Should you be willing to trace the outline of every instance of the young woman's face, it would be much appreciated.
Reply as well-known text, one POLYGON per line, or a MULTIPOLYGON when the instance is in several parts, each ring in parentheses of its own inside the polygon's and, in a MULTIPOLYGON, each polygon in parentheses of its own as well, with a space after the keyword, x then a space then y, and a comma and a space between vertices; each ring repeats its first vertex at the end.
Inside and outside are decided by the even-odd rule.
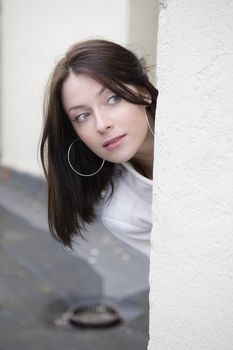
POLYGON ((143 106, 130 103, 104 87, 89 76, 82 74, 77 75, 71 74, 63 84, 62 93, 62 99, 64 108, 79 138, 97 155, 103 159, 115 163, 121 163, 137 157, 137 155, 141 156, 146 155, 151 151, 151 134, 148 127, 145 112, 145 107, 143 106))

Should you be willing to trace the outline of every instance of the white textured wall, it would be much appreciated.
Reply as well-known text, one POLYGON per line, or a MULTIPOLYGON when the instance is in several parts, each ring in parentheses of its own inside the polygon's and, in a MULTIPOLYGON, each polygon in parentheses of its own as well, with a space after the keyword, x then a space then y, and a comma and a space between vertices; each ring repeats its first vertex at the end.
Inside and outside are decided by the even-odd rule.
POLYGON ((151 268, 150 273, 151 289, 150 302, 151 306, 149 350, 233 350, 233 82, 233 2, 229 0, 216 1, 200 0, 191 1, 181 0, 160 1, 161 10, 159 22, 158 57, 158 85, 160 93, 157 117, 153 221, 151 268))

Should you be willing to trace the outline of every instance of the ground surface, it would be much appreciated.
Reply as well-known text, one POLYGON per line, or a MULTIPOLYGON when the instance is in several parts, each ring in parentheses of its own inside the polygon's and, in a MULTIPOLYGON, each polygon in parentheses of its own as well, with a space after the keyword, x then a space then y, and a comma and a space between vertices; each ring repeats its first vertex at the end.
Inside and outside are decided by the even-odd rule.
POLYGON ((75 252, 67 252, 49 236, 46 220, 46 197, 45 186, 41 180, 1 169, 0 176, 0 350, 51 350, 55 349, 102 350, 124 349, 143 350, 147 348, 148 338, 148 277, 149 271, 148 260, 143 256, 113 237, 100 225, 91 226, 86 241, 80 241, 75 252), (77 304, 86 304, 94 301, 100 302, 113 306, 124 320, 121 324, 112 328, 95 330, 77 328, 64 321, 62 317, 67 310, 77 304))

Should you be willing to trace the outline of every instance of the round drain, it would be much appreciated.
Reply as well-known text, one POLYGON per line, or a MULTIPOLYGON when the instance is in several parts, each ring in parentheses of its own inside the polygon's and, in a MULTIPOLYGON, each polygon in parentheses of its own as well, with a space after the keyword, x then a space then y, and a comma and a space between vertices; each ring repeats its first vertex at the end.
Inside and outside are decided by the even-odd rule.
POLYGON ((109 327, 117 324, 121 322, 121 318, 116 310, 112 307, 102 304, 96 304, 94 305, 87 305, 77 306, 71 309, 69 313, 68 319, 71 324, 82 327, 90 328, 94 328, 109 327))

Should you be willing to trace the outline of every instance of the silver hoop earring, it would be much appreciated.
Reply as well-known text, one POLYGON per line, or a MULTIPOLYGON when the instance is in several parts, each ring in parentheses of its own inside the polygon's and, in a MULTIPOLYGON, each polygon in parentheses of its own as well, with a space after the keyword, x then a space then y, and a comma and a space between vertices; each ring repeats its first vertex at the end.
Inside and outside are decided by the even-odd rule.
POLYGON ((70 159, 70 154, 72 146, 78 141, 80 140, 78 139, 76 139, 76 140, 72 142, 68 149, 67 156, 67 158, 70 168, 77 174, 84 177, 88 177, 93 176, 100 172, 100 171, 102 168, 105 162, 105 161, 104 159, 99 169, 96 171, 90 174, 83 174, 77 171, 72 165, 70 159))

